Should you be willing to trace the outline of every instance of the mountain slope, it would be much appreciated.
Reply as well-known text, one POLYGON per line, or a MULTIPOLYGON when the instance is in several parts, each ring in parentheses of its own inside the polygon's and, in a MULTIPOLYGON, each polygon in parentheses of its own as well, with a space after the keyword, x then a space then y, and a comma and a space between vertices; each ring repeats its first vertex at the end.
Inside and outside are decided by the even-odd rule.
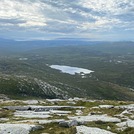
POLYGON ((6 94, 14 98, 30 97, 49 98, 64 98, 77 96, 78 97, 86 97, 92 99, 131 100, 134 100, 134 74, 134 42, 105 42, 71 41, 66 41, 64 40, 60 41, 56 40, 50 41, 27 41, 17 42, 19 41, 1 41, 0 44, 0 94, 6 94), (79 74, 73 75, 62 73, 55 69, 51 69, 49 65, 63 65, 82 68, 95 71, 92 73, 86 75, 83 79, 79 74))
MULTIPOLYGON (((134 100, 133 95, 134 97, 134 92, 125 88, 119 86, 111 83, 102 82, 98 82, 94 83, 93 81, 87 82, 90 84, 89 86, 84 88, 79 85, 83 84, 83 83, 78 83, 81 84, 76 86, 78 87, 73 86, 75 87, 62 83, 58 82, 51 82, 51 84, 42 80, 35 78, 23 76, 3 75, 1 75, 0 78, 0 94, 4 94, 8 95, 9 98, 20 98, 18 99, 25 98, 62 98, 66 99, 67 98, 76 96, 79 97, 86 97, 92 99, 102 99, 121 100, 134 100)), ((84 83, 86 86, 87 84, 88 83, 84 83)))
POLYGON ((29 78, 25 76, 15 76, 4 75, 0 76, 0 93, 3 94, 9 95, 9 97, 16 98, 27 98, 31 97, 44 98, 64 98, 66 96, 64 92, 60 89, 47 83, 37 79, 38 78, 29 78))

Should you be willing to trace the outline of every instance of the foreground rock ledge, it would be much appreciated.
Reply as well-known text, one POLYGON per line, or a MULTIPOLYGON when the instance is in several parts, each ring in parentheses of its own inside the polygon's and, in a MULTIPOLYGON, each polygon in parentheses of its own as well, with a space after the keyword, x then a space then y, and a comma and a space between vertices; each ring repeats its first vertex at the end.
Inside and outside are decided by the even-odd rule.
POLYGON ((28 134, 32 131, 39 130, 37 129, 42 129, 43 127, 38 125, 34 125, 24 124, 0 124, 0 134, 28 134))
POLYGON ((78 126, 76 127, 77 133, 76 134, 116 134, 114 133, 113 133, 109 131, 104 130, 99 128, 91 127, 82 126, 78 126), (89 132, 90 132, 91 133, 89 133, 89 132))
POLYGON ((79 116, 67 117, 70 119, 75 120, 82 124, 89 122, 98 121, 107 122, 111 122, 116 123, 121 122, 121 120, 117 118, 108 116, 109 115, 103 114, 105 115, 93 115, 83 116, 79 116))

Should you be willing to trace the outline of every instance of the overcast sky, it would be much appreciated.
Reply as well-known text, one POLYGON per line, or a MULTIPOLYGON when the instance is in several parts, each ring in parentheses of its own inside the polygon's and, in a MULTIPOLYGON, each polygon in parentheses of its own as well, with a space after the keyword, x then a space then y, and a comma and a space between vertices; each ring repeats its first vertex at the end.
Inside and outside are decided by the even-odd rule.
POLYGON ((134 40, 134 0, 0 0, 0 38, 4 38, 25 39, 27 40, 32 39, 43 39, 64 38, 88 38, 92 40, 134 40))

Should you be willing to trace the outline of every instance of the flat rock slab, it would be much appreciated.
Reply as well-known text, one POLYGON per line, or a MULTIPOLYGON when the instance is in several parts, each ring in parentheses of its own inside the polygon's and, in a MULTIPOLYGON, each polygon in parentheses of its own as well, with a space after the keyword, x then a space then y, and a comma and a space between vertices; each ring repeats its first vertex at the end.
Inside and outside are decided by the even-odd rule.
POLYGON ((106 108, 107 109, 114 108, 114 106, 112 105, 99 105, 99 108, 106 108))
POLYGON ((6 95, 2 94, 0 94, 0 99, 6 100, 10 100, 6 95))
POLYGON ((103 108, 108 109, 114 108, 114 106, 112 105, 100 105, 98 106, 93 107, 90 109, 98 109, 102 108, 103 110, 103 108))
POLYGON ((27 120, 17 121, 13 123, 29 123, 34 124, 32 123, 37 123, 41 125, 52 123, 58 123, 62 121, 66 121, 64 119, 60 119, 48 120, 39 120, 34 119, 30 120, 27 120))
POLYGON ((2 108, 5 108, 3 109, 14 110, 12 111, 16 110, 23 111, 31 109, 29 106, 6 106, 2 108))
POLYGON ((64 108, 73 109, 82 109, 86 107, 78 106, 55 106, 57 105, 53 106, 43 106, 33 105, 29 105, 29 107, 33 110, 42 110, 46 111, 53 110, 59 110, 64 108))
POLYGON ((29 131, 21 127, 10 127, 3 130, 0 130, 0 134, 29 134, 29 131))
POLYGON ((34 125, 22 124, 0 124, 0 134, 29 134, 31 130, 32 131, 37 130, 42 128, 43 127, 34 125))
POLYGON ((50 110, 50 114, 70 114, 72 112, 70 111, 66 111, 54 110, 50 110))
POLYGON ((8 118, 0 118, 0 121, 8 121, 10 119, 8 118))
POLYGON ((130 127, 134 128, 134 120, 130 120, 116 124, 117 126, 122 128, 123 127, 130 127))
POLYGON ((130 104, 128 105, 116 106, 115 107, 115 108, 122 109, 132 110, 133 112, 134 108, 134 104, 130 104))
POLYGON ((107 115, 103 114, 105 115, 95 115, 81 116, 68 117, 69 119, 76 120, 80 123, 83 123, 96 121, 109 122, 121 122, 121 120, 117 118, 113 117, 111 117, 107 115))
POLYGON ((85 107, 75 106, 47 106, 33 105, 29 105, 27 106, 7 106, 3 107, 4 109, 13 110, 25 111, 28 110, 35 110, 36 112, 40 111, 44 111, 57 110, 65 108, 72 109, 82 109, 85 107))
POLYGON ((77 126, 78 124, 79 123, 75 120, 71 120, 67 121, 63 121, 59 122, 59 124, 62 128, 63 127, 69 128, 73 126, 77 126))
POLYGON ((23 103, 31 105, 34 105, 39 103, 38 100, 25 100, 27 101, 22 101, 23 103))
POLYGON ((46 101, 51 102, 62 102, 66 100, 61 99, 46 99, 46 101))
POLYGON ((91 127, 82 126, 78 126, 76 127, 77 133, 75 134, 116 134, 114 133, 113 133, 109 131, 104 130, 99 128, 91 127))
POLYGON ((84 113, 80 110, 76 110, 76 113, 75 114, 79 116, 83 114, 84 113))
POLYGON ((57 114, 55 115, 61 114, 62 115, 69 114, 72 112, 70 111, 65 111, 55 110, 51 110, 49 111, 37 111, 39 112, 35 111, 16 111, 14 114, 15 117, 19 117, 30 118, 47 118, 52 116, 50 115, 57 114))
POLYGON ((42 112, 28 111, 16 111, 14 114, 15 117, 19 117, 30 118, 47 118, 52 117, 48 114, 50 113, 46 111, 47 112, 42 112))

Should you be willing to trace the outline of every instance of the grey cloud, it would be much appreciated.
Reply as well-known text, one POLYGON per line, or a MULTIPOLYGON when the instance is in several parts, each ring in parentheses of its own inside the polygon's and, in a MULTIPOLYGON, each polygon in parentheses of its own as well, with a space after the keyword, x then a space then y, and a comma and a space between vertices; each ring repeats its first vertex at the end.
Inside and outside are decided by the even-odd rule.
POLYGON ((50 32, 63 33, 67 33, 65 34, 69 33, 72 33, 76 31, 76 28, 77 24, 70 24, 68 23, 64 24, 61 22, 55 23, 55 21, 53 22, 54 21, 50 21, 49 23, 48 21, 48 26, 40 29, 45 32, 50 32))
POLYGON ((130 22, 130 23, 134 21, 134 15, 130 14, 132 13, 127 13, 127 14, 114 16, 119 19, 123 22, 130 22))
POLYGON ((26 21, 18 19, 1 19, 0 17, 0 23, 7 23, 14 24, 25 23, 26 21))
POLYGON ((92 0, 94 1, 86 0, 31 0, 3 0, 1 1, 0 2, 1 6, 0 13, 0 29, 13 31, 17 30, 21 32, 22 31, 26 31, 28 32, 33 30, 37 32, 38 33, 61 33, 65 34, 76 33, 82 33, 86 35, 91 34, 100 33, 98 32, 102 31, 101 33, 108 30, 112 32, 115 31, 119 32, 121 30, 130 29, 134 28, 132 24, 134 20, 134 0, 106 0, 108 1, 100 0, 92 0), (12 4, 12 7, 8 5, 8 3, 12 4))

